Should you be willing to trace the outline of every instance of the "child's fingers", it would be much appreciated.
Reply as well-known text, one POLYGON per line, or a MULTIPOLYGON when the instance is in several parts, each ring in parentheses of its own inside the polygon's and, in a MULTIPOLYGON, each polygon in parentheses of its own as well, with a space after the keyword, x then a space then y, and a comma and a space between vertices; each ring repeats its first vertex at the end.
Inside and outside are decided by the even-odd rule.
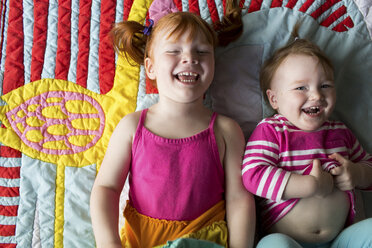
POLYGON ((339 166, 341 167, 336 167, 331 169, 330 172, 333 176, 337 176, 342 174, 343 170, 343 167, 339 166))
POLYGON ((313 162, 313 169, 315 167, 317 169, 323 169, 321 167, 321 163, 319 159, 314 159, 313 162))
POLYGON ((346 160, 343 156, 337 153, 332 153, 334 154, 329 155, 329 158, 333 159, 340 163, 341 164, 343 164, 346 160))
POLYGON ((342 191, 344 191, 348 190, 348 189, 346 185, 342 183, 335 183, 335 187, 342 191))
POLYGON ((318 159, 314 159, 313 162, 312 168, 310 174, 311 175, 318 175, 322 169, 320 160, 318 159))
POLYGON ((335 178, 334 183, 335 187, 342 191, 352 190, 353 188, 353 186, 349 183, 346 181, 345 181, 335 178))

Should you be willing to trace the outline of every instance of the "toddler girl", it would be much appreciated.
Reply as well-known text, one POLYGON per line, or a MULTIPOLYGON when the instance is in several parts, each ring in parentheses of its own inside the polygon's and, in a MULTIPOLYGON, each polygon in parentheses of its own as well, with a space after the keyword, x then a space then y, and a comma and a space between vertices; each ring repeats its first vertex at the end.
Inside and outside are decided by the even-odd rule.
POLYGON ((372 189, 372 157, 365 152, 349 129, 340 121, 330 121, 329 118, 335 105, 336 97, 333 69, 330 61, 316 45, 306 40, 296 38, 293 42, 277 51, 263 66, 260 77, 261 88, 266 100, 277 113, 272 117, 262 120, 256 127, 247 144, 242 167, 243 182, 247 190, 259 196, 262 227, 268 233, 276 233, 265 237, 259 242, 258 247, 361 247, 370 247, 372 240, 372 218, 362 221, 344 230, 345 226, 352 224, 355 213, 354 204, 354 189, 372 189))

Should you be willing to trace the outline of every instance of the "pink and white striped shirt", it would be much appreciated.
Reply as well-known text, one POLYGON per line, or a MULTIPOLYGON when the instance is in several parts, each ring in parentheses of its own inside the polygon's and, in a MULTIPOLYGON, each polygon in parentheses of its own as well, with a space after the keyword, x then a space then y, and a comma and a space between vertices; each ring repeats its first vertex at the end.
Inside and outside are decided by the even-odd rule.
MULTIPOLYGON (((291 173, 304 174, 309 174, 312 168, 312 161, 315 159, 320 159, 323 169, 327 171, 339 165, 337 162, 327 157, 336 152, 355 163, 364 163, 372 167, 372 157, 364 151, 355 137, 352 133, 343 123, 335 121, 327 121, 318 130, 310 132, 300 130, 281 115, 278 115, 262 120, 258 125, 250 137, 246 147, 242 168, 243 183, 247 190, 260 197, 262 224, 265 230, 275 223, 293 208, 299 199, 282 200, 282 195, 291 173)), ((354 204, 354 193, 349 191, 351 206, 349 216, 349 223, 355 215, 354 204)))

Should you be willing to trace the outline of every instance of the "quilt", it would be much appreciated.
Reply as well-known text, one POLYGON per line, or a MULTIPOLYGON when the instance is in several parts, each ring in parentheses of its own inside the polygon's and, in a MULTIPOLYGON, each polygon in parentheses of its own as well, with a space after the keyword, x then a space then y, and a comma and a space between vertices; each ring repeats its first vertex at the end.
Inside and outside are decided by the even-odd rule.
MULTIPOLYGON (((128 19, 146 23, 151 0, 22 0, 0 0, 0 237, 0 247, 96 247, 90 220, 89 205, 90 191, 102 160, 111 134, 119 120, 128 113, 146 108, 157 101, 157 90, 147 81, 143 67, 129 64, 124 58, 115 54, 108 37, 112 23, 128 19)), ((372 116, 370 110, 372 106, 372 2, 368 0, 240 0, 239 6, 243 8, 244 33, 238 40, 216 50, 216 74, 212 85, 206 97, 206 104, 215 110, 236 119, 241 126, 247 138, 259 120, 270 113, 270 108, 263 103, 258 84, 258 71, 263 61, 277 48, 285 44, 295 23, 300 19, 302 23, 300 35, 312 40, 325 50, 335 65, 338 99, 334 117, 343 121, 353 130, 367 151, 372 153, 372 116)), ((220 20, 224 12, 225 0, 173 0, 179 10, 197 13, 211 24, 220 20)), ((365 195, 365 208, 367 215, 372 216, 372 196, 365 195)), ((123 191, 123 203, 127 193, 127 185, 123 191)))

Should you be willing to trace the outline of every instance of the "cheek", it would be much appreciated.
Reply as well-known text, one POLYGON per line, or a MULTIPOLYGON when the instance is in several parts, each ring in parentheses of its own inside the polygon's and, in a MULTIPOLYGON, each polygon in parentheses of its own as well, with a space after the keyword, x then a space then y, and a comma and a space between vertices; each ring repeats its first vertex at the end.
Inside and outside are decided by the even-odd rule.
POLYGON ((212 81, 214 77, 215 71, 215 65, 213 61, 212 63, 211 63, 207 66, 206 70, 208 70, 208 77, 210 81, 212 81))
POLYGON ((278 104, 280 109, 280 106, 284 107, 288 109, 294 110, 299 107, 300 107, 306 102, 306 98, 302 95, 294 94, 279 94, 278 97, 278 104))
POLYGON ((330 96, 329 96, 327 101, 328 103, 331 107, 333 109, 336 103, 336 98, 337 100, 336 93, 335 93, 333 94, 330 96))

